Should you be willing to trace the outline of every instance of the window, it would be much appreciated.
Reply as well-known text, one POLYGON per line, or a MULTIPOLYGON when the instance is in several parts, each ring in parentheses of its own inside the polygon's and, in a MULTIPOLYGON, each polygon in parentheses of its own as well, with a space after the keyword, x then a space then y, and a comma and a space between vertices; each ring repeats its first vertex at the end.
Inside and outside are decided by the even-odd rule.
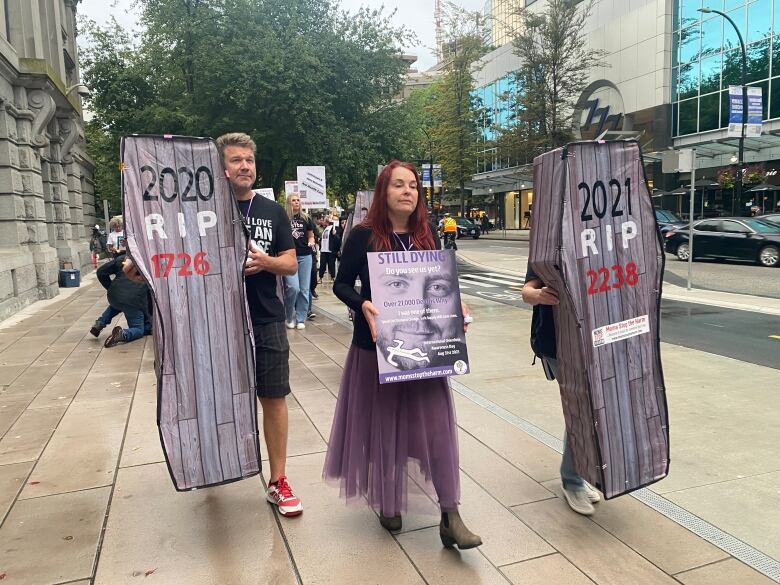
POLYGON ((702 94, 705 94, 721 90, 721 80, 722 54, 719 54, 703 59, 700 64, 701 74, 700 90, 702 94))
POLYGON ((712 232, 718 231, 720 221, 716 220, 706 220, 698 223, 694 225, 695 231, 712 232))
MULTIPOLYGON (((776 118, 780 117, 780 78, 776 78, 771 81, 771 96, 772 98, 770 104, 769 114, 768 118, 776 118)), ((768 100, 768 97, 765 96, 764 100, 768 100)))
POLYGON ((771 22, 772 0, 755 0, 748 5, 748 20, 747 37, 744 42, 749 43, 763 39, 771 34, 771 22))
POLYGON ((720 110, 719 99, 719 92, 701 97, 699 107, 699 132, 718 129, 719 127, 719 114, 720 110))
POLYGON ((681 101, 679 105, 679 132, 681 135, 690 134, 697 132, 698 104, 698 100, 696 99, 681 101))
POLYGON ((746 49, 747 59, 747 79, 748 83, 768 78, 769 76, 769 38, 762 41, 748 45, 746 49))
POLYGON ((736 221, 729 220, 721 221, 721 227, 720 231, 727 233, 750 233, 751 230, 741 223, 736 221))

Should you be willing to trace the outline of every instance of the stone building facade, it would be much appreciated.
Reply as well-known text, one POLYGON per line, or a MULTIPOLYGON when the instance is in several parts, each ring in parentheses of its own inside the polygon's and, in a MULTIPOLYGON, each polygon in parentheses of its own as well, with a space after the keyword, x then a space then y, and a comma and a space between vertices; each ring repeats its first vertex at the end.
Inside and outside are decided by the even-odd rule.
POLYGON ((87 226, 95 224, 94 165, 86 153, 83 129, 81 98, 87 90, 80 82, 76 36, 76 11, 79 0, 3 0, 0 4, 0 321, 29 304, 58 295, 58 274, 63 262, 72 262, 74 268, 90 269, 87 226))

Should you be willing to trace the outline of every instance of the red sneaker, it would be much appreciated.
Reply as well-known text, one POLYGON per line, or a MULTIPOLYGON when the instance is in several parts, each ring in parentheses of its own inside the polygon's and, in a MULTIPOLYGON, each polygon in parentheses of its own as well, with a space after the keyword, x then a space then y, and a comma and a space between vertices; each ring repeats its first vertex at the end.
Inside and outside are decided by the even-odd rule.
POLYGON ((270 483, 266 491, 266 498, 269 503, 276 505, 281 515, 288 517, 296 516, 302 513, 302 505, 298 497, 294 495, 288 482, 286 476, 281 476, 278 481, 274 483, 270 483))

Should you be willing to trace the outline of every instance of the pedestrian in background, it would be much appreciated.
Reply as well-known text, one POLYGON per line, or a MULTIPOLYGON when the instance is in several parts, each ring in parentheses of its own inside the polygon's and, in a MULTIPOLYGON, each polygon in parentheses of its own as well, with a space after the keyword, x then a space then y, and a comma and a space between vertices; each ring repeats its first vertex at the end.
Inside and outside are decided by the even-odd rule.
POLYGON ((312 255, 314 251, 315 241, 313 220, 302 209, 299 194, 293 193, 287 197, 287 212, 291 226, 291 231, 295 247, 298 269, 296 273, 285 277, 285 304, 286 324, 289 329, 304 329, 311 302, 312 255))
POLYGON ((424 481, 433 484, 441 511, 440 537, 445 547, 471 548, 481 545, 481 539, 466 528, 458 512, 460 494, 458 440, 453 399, 447 378, 437 378, 379 385, 376 343, 377 333, 375 320, 379 312, 372 303, 367 252, 440 249, 429 227, 425 207, 419 193, 419 180, 414 165, 392 160, 377 177, 374 198, 366 219, 352 229, 342 252, 341 263, 334 287, 334 294, 355 312, 353 337, 343 372, 323 474, 325 480, 339 480, 342 494, 349 500, 364 499, 380 514, 380 524, 389 531, 400 531, 407 502, 407 468, 410 458, 418 464, 424 481), (362 284, 360 293, 354 288, 358 277, 362 284))
POLYGON ((341 243, 338 227, 331 221, 329 217, 324 217, 321 222, 323 229, 320 241, 320 259, 319 278, 322 280, 326 271, 326 269, 332 281, 335 279, 336 269, 336 260, 340 251, 341 243))
POLYGON ((126 253, 125 234, 124 235, 123 218, 120 216, 115 216, 109 223, 109 229, 111 230, 107 237, 107 249, 110 255, 114 258, 126 253))
MULTIPOLYGON (((545 285, 529 264, 521 294, 525 303, 533 306, 531 330, 531 345, 535 355, 540 358, 548 380, 555 380, 558 359, 557 352, 554 316, 552 307, 559 304, 557 291, 545 285)), ((592 515, 595 510, 593 504, 602 500, 599 492, 578 474, 574 465, 566 433, 563 435, 564 450, 560 470, 561 480, 564 497, 571 509, 582 515, 592 515)), ((566 356, 559 356, 562 361, 566 356)))

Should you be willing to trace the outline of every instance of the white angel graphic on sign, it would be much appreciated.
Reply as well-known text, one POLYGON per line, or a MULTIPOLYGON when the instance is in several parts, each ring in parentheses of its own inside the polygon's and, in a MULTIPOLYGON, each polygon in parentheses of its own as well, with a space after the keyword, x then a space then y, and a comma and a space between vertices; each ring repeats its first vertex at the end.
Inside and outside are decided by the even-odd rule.
POLYGON ((403 348, 403 341, 395 339, 393 340, 396 345, 386 347, 388 354, 386 360, 395 367, 400 367, 395 361, 395 357, 407 358, 417 362, 426 362, 430 363, 430 360, 427 356, 420 348, 406 349, 403 348))

